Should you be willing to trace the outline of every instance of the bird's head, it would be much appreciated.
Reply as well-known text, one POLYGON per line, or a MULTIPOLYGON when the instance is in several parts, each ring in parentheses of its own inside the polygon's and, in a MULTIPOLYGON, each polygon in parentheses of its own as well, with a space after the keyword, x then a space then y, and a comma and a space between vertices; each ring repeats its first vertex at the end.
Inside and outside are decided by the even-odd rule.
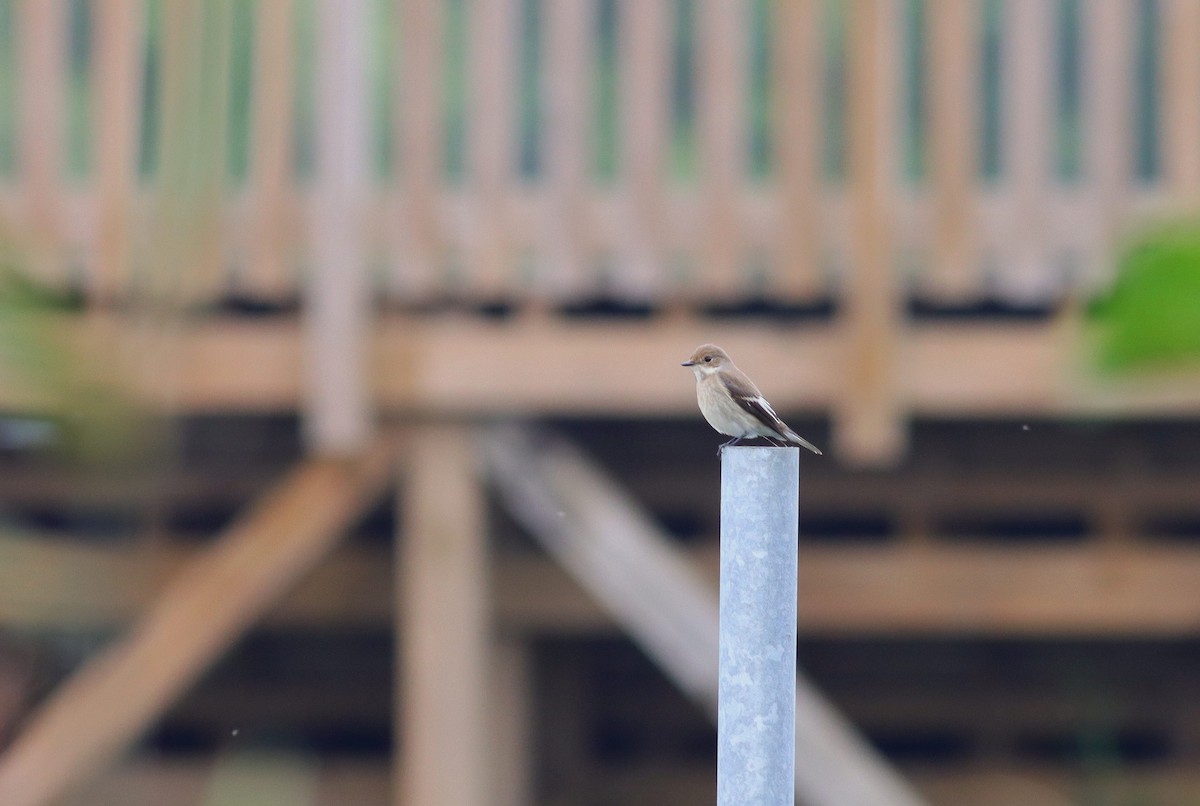
POLYGON ((722 366, 733 364, 722 348, 712 344, 704 344, 697 348, 688 360, 682 363, 682 366, 691 368, 698 378, 717 372, 722 366))

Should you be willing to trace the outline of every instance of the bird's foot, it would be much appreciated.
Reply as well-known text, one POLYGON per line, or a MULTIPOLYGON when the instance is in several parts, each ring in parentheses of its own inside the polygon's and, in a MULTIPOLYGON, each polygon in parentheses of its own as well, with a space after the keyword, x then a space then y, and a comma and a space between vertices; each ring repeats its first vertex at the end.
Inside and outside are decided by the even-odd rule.
POLYGON ((723 455, 723 452, 726 447, 734 446, 740 442, 741 437, 736 437, 722 444, 718 447, 717 454, 720 459, 723 455))

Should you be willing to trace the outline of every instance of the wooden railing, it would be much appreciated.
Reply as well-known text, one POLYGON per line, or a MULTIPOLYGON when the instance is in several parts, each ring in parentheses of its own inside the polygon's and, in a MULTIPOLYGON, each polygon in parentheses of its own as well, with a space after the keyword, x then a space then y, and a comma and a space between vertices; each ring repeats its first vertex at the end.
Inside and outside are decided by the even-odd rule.
POLYGON ((1106 283, 1121 233, 1144 212, 1185 208, 1200 198, 1200 7, 1194 0, 958 0, 827 2, 812 0, 327 0, 184 3, 132 0, 4 0, 0 10, 0 154, 0 220, 19 265, 52 284, 74 284, 99 303, 120 298, 151 269, 182 272, 199 298, 246 295, 276 301, 304 297, 312 265, 358 267, 371 293, 390 302, 615 299, 673 305, 767 297, 795 303, 884 290, 958 301, 988 296, 1039 303, 1106 283))

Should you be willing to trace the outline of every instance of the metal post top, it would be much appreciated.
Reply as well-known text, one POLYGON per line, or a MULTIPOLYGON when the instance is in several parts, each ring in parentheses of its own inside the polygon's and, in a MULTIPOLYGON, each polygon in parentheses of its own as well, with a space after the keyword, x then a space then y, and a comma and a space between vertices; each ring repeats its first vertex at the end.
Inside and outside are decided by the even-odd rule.
POLYGON ((780 446, 766 445, 732 445, 725 448, 726 451, 737 452, 770 451, 785 451, 790 450, 797 451, 801 448, 796 445, 784 445, 780 446))
POLYGON ((772 452, 799 451, 800 447, 795 445, 775 446, 766 445, 766 446, 738 445, 734 446, 729 446, 724 449, 724 452, 735 453, 772 452))
POLYGON ((721 463, 741 467, 764 466, 783 468, 799 465, 800 447, 790 446, 783 447, 765 446, 731 446, 724 449, 721 455, 721 463))

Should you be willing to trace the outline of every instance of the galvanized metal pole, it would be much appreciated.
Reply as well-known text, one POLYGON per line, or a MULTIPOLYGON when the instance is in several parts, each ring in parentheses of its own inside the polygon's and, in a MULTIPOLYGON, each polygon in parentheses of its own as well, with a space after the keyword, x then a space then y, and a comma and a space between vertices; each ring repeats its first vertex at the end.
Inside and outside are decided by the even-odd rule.
POLYGON ((723 451, 721 496, 718 736, 718 806, 793 806, 795 799, 796 624, 799 448, 731 447, 723 451))

